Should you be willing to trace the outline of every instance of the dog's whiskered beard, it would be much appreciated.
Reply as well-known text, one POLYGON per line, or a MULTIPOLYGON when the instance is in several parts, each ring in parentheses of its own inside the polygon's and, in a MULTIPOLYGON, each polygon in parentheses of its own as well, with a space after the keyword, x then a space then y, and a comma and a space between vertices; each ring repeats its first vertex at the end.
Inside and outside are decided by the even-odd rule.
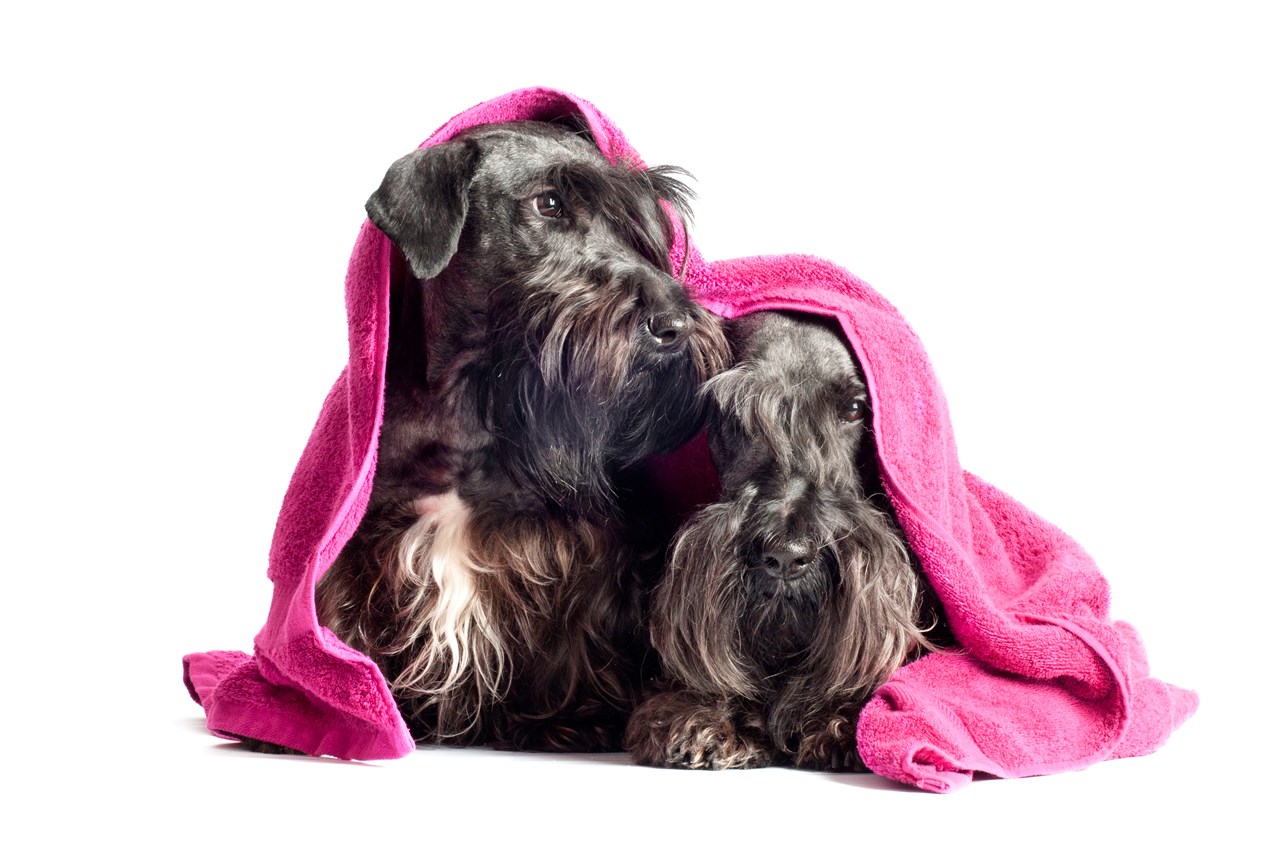
POLYGON ((651 553, 616 503, 615 472, 657 450, 673 449, 701 424, 700 384, 723 368, 729 349, 716 319, 694 303, 668 271, 669 223, 660 204, 680 205, 688 194, 670 170, 644 172, 606 162, 595 147, 566 129, 532 122, 479 127, 452 141, 418 151, 395 163, 367 207, 372 220, 396 245, 383 418, 373 490, 361 525, 317 587, 318 618, 344 641, 369 655, 381 668, 414 735, 424 741, 552 750, 614 750, 633 706, 647 652, 641 609, 652 568, 651 553))
POLYGON ((819 552, 802 573, 790 578, 772 577, 760 559, 757 543, 744 558, 743 571, 745 601, 740 625, 745 652, 751 655, 759 668, 770 678, 784 673, 806 656, 815 636, 821 613, 834 585, 834 575, 826 552, 819 552))
MULTIPOLYGON (((521 294, 492 328, 494 365, 488 396, 491 430, 503 447, 506 470, 523 487, 545 491, 557 504, 573 508, 613 505, 612 474, 655 452, 670 450, 687 439, 700 424, 703 408, 696 387, 724 366, 725 344, 711 318, 694 327, 683 354, 668 354, 657 347, 642 325, 649 318, 640 298, 638 280, 622 281, 622 270, 612 271, 621 281, 604 283, 553 267, 515 287, 521 294), (666 397, 681 397, 688 401, 668 402, 666 397)), ((686 300, 680 305, 686 314, 702 315, 686 300)))
POLYGON ((866 507, 849 519, 837 519, 817 543, 801 541, 814 552, 804 571, 785 579, 767 572, 757 548, 772 547, 768 537, 751 539, 756 509, 728 501, 706 507, 678 534, 655 598, 653 643, 670 675, 694 689, 768 703, 766 716, 771 735, 780 748, 801 730, 804 715, 820 707, 827 699, 863 700, 919 649, 927 646, 927 626, 919 619, 920 584, 907 549, 890 525, 890 515, 866 507))

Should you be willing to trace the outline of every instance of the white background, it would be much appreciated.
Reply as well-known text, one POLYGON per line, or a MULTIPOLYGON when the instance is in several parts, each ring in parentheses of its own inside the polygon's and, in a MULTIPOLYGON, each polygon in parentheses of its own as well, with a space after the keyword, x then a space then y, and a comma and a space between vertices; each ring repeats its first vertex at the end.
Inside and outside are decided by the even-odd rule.
POLYGON ((4 787, 0 835, 7 842, 695 841, 1268 841, 1260 771, 1267 758, 1268 311, 1270 215, 1269 28, 1254 4, 991 4, 725 5, 703 14, 692 4, 449 3, 404 5, 134 4, 8 4, 0 15, 0 245, 3 274, 5 588, 4 787), (346 358, 342 279, 366 198, 388 166, 456 112, 513 88, 557 85, 596 102, 651 163, 678 163, 698 176, 697 240, 707 258, 808 251, 844 264, 894 301, 923 338, 948 395, 963 463, 1082 540, 1112 582, 1115 614, 1140 628, 1158 677, 1201 691, 1201 710, 1156 755, 1021 782, 985 780, 949 797, 921 794, 872 777, 785 772, 686 773, 636 769, 621 754, 592 758, 429 750, 377 766, 252 755, 209 736, 179 680, 183 652, 249 646, 269 606, 264 560, 281 495, 326 391, 346 358))

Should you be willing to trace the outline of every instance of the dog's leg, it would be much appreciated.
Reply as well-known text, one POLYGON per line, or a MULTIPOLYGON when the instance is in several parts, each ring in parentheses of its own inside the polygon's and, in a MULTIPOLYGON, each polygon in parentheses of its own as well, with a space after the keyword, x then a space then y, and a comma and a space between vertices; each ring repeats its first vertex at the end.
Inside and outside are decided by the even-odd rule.
POLYGON ((857 749, 856 732, 860 705, 852 705, 833 711, 821 726, 802 735, 794 760, 796 767, 824 771, 847 772, 867 772, 868 770, 861 761, 857 749))
MULTIPOLYGON (((626 719, 635 703, 634 676, 626 656, 608 648, 609 641, 594 640, 589 643, 577 636, 551 644, 527 663, 525 675, 537 676, 537 682, 520 685, 516 692, 521 695, 505 702, 495 711, 493 746, 503 750, 542 751, 564 753, 594 753, 619 751, 626 719)), ((568 631, 576 635, 587 629, 576 626, 568 631)))
POLYGON ((304 752, 285 746, 261 740, 245 737, 240 738, 240 747, 245 750, 260 753, 280 755, 292 755, 307 756, 304 752))
POLYGON ((563 753, 593 753, 619 751, 623 725, 622 716, 617 709, 598 701, 582 702, 577 711, 540 718, 520 713, 508 708, 502 709, 495 731, 496 737, 490 744, 499 750, 540 751, 563 753))
POLYGON ((638 764, 670 768, 703 769, 758 768, 778 762, 778 753, 768 740, 760 714, 751 708, 733 704, 727 700, 685 691, 670 691, 655 695, 643 703, 631 717, 624 743, 638 764))
MULTIPOLYGON (((594 608, 610 608, 604 612, 588 614, 584 620, 571 619, 560 639, 541 644, 540 649, 526 664, 522 682, 515 685, 514 697, 498 709, 493 746, 513 750, 596 753, 620 750, 625 723, 637 699, 637 671, 639 647, 627 641, 631 636, 611 629, 612 621, 631 618, 620 605, 619 597, 598 589, 591 591, 594 608)), ((619 629, 629 631, 635 628, 634 620, 619 629)))
POLYGON ((579 648, 538 656, 548 658, 530 665, 526 674, 538 674, 546 682, 536 688, 518 690, 529 698, 513 698, 496 709, 492 747, 507 750, 589 753, 620 751, 626 719, 635 702, 634 676, 626 656, 610 650, 604 656, 593 654, 571 660, 569 655, 583 652, 581 643, 579 648), (575 683, 561 686, 561 678, 576 677, 575 683))

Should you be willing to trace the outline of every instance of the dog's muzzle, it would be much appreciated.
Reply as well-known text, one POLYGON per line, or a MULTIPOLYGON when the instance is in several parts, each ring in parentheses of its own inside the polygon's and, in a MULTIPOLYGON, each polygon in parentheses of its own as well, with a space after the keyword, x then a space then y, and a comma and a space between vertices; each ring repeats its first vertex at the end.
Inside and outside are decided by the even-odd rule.
POLYGON ((655 349, 664 354, 678 353, 685 348, 692 325, 692 319, 688 314, 674 311, 663 311, 650 316, 644 326, 644 330, 651 339, 655 349))
POLYGON ((636 278, 640 301, 646 316, 642 328, 647 341, 660 354, 675 354, 685 350, 694 330, 694 315, 697 307, 687 300, 681 284, 669 275, 659 272, 638 272, 636 278))
POLYGON ((805 540, 789 540, 784 539, 774 542, 759 544, 754 555, 755 565, 764 575, 776 581, 793 581, 803 576, 815 561, 816 552, 811 543, 805 540))

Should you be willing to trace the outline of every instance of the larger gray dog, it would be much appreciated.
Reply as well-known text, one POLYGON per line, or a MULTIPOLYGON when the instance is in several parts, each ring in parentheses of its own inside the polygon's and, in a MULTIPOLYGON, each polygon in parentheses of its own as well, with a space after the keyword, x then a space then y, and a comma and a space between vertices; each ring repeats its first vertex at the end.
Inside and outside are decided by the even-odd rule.
POLYGON ((615 750, 637 695, 646 646, 639 604, 649 562, 618 503, 621 471, 646 455, 675 447, 701 424, 700 385, 723 367, 728 350, 716 318, 692 302, 668 265, 671 226, 660 202, 683 209, 688 192, 670 169, 638 169, 606 162, 581 126, 526 122, 481 126, 443 144, 419 150, 396 162, 366 206, 372 220, 395 243, 404 260, 394 278, 385 410, 373 490, 365 519, 317 589, 320 621, 379 663, 415 736, 424 741, 557 750, 615 750))

